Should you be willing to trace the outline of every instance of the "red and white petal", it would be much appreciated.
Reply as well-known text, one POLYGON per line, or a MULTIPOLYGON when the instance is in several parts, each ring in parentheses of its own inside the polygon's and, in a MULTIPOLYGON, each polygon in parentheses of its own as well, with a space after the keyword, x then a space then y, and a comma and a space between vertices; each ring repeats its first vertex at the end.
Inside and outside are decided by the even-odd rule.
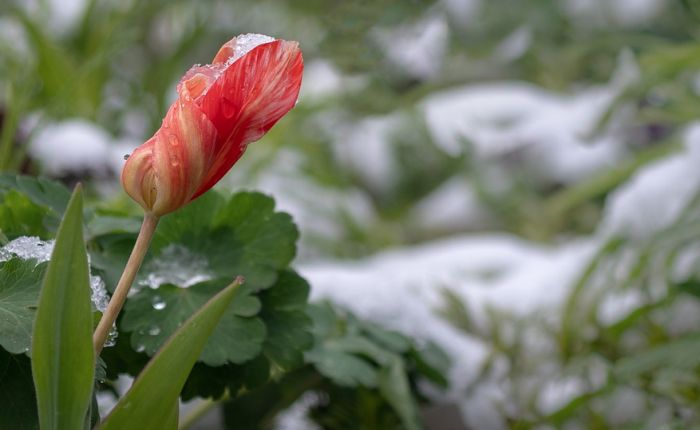
POLYGON ((279 40, 257 46, 228 67, 197 102, 217 129, 220 139, 217 145, 216 157, 205 181, 194 195, 197 196, 209 189, 219 180, 241 156, 247 144, 258 139, 295 105, 300 88, 303 71, 303 59, 297 43, 279 40))

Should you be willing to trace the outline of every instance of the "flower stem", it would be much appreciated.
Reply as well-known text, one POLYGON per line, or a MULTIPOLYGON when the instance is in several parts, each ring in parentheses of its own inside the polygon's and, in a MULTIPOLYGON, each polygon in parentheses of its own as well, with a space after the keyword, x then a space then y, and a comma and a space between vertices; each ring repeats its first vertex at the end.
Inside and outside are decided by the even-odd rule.
POLYGON ((156 216, 146 213, 138 236, 133 249, 115 290, 99 323, 93 336, 93 342, 96 355, 99 356, 109 333, 115 322, 119 313, 124 305, 126 298, 147 251, 159 220, 156 216))

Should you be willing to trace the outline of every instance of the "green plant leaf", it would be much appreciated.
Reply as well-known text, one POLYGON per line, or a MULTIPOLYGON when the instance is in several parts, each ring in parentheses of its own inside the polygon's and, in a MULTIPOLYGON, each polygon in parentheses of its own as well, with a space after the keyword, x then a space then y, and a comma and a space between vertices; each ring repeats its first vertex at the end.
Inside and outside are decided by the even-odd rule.
POLYGON ((5 190, 16 190, 27 196, 32 202, 38 205, 46 207, 56 216, 60 218, 66 209, 71 195, 68 189, 60 183, 43 178, 37 178, 28 176, 8 174, 0 174, 0 189, 5 190))
POLYGON ((291 370, 303 363, 303 352, 313 344, 313 338, 310 332, 311 328, 311 320, 306 313, 307 301, 310 288, 307 282, 295 272, 288 270, 280 273, 276 283, 270 288, 261 292, 262 309, 261 316, 267 329, 267 335, 263 347, 264 354, 272 362, 284 370, 291 370))
MULTIPOLYGON (((243 192, 233 195, 228 201, 215 192, 209 192, 184 208, 162 219, 152 242, 152 255, 156 261, 166 250, 172 250, 174 246, 181 246, 193 254, 204 258, 208 269, 218 277, 230 278, 236 276, 243 276, 246 280, 246 287, 255 290, 270 287, 275 281, 278 270, 285 269, 295 255, 295 243, 298 237, 298 232, 288 214, 274 211, 274 201, 269 197, 259 193, 243 192)), ((142 274, 146 275, 153 264, 145 263, 142 274)))
POLYGON ((95 361, 92 340, 93 319, 90 298, 89 275, 86 250, 83 239, 82 206, 82 191, 79 185, 73 194, 58 232, 51 260, 48 265, 40 294, 34 325, 32 343, 32 369, 37 398, 39 419, 42 429, 80 429, 84 426, 92 395, 95 361))
POLYGON ((13 355, 0 348, 0 396, 0 423, 11 424, 12 430, 37 430, 39 426, 31 369, 30 359, 25 354, 13 355))
POLYGON ((70 197, 69 191, 61 184, 47 179, 20 175, 0 174, 0 225, 4 233, 11 239, 22 235, 39 236, 43 238, 49 238, 51 232, 55 232, 57 229, 70 197))
MULTIPOLYGON (((211 281, 194 285, 188 288, 182 288, 171 285, 163 285, 156 289, 145 288, 128 300, 124 312, 120 325, 121 330, 131 332, 131 345, 137 351, 153 355, 160 347, 177 329, 183 323, 217 293, 223 288, 222 282, 211 281)), ((206 345, 199 359, 208 365, 219 366, 228 362, 235 363, 242 363, 256 357, 260 352, 266 335, 264 323, 259 318, 243 316, 257 313, 260 307, 258 302, 251 302, 245 294, 245 288, 241 286, 241 290, 223 316, 220 323, 206 345), (243 304, 236 303, 240 300, 243 304)))
POLYGON ((7 238, 12 239, 22 236, 38 236, 43 239, 47 239, 50 235, 45 223, 45 219, 49 214, 49 209, 38 205, 34 203, 26 196, 15 190, 10 190, 0 195, 0 225, 3 233, 7 238))
POLYGON ((36 178, 29 176, 6 174, 0 174, 0 224, 4 233, 11 239, 20 236, 39 236, 45 239, 49 237, 51 233, 57 230, 71 195, 68 189, 59 183, 42 178, 36 178))
POLYGON ((14 258, 4 263, 0 263, 0 346, 11 353, 15 354, 28 352, 31 344, 31 333, 43 277, 47 264, 44 263, 37 265, 35 260, 25 260, 14 258))
MULTIPOLYGON (((110 370, 135 373, 134 368, 144 354, 153 355, 178 326, 194 313, 196 309, 224 287, 232 276, 242 275, 246 279, 207 345, 190 375, 182 394, 184 399, 196 396, 217 397, 227 388, 233 393, 243 386, 249 389, 268 380, 271 374, 296 367, 303 363, 303 352, 313 343, 310 334, 311 322, 306 312, 309 289, 307 282, 287 267, 294 255, 298 231, 287 214, 275 212, 272 199, 259 193, 243 192, 227 198, 216 192, 209 192, 186 207, 162 219, 155 235, 150 254, 142 268, 135 292, 128 299, 119 323, 121 335, 117 340, 118 354, 104 353, 110 370), (200 281, 192 284, 193 276, 200 281)), ((93 267, 99 270, 109 284, 115 282, 133 244, 133 234, 105 229, 106 235, 96 235, 93 241, 98 248, 92 255, 93 267)))
POLYGON ((419 422, 417 410, 411 391, 407 376, 405 367, 400 357, 395 357, 390 363, 381 369, 379 373, 378 383, 379 389, 383 396, 395 410, 407 430, 417 430, 421 428, 419 422))
POLYGON ((160 351, 153 358, 134 382, 131 388, 115 407, 111 414, 106 418, 100 428, 104 430, 133 428, 136 424, 141 428, 163 428, 164 418, 172 417, 172 409, 186 380, 189 373, 221 319, 225 314, 240 285, 238 280, 220 292, 202 307, 171 336, 160 351))
POLYGON ((307 353, 305 357, 307 362, 313 364, 318 371, 324 376, 330 379, 338 385, 352 387, 360 385, 367 387, 377 387, 378 371, 376 367, 371 364, 366 360, 349 353, 336 350, 325 350, 318 348, 307 353))
POLYGON ((631 356, 623 358, 616 363, 614 369, 615 376, 623 381, 632 380, 648 374, 654 375, 664 368, 677 369, 696 369, 700 364, 700 336, 698 333, 675 339, 631 356))

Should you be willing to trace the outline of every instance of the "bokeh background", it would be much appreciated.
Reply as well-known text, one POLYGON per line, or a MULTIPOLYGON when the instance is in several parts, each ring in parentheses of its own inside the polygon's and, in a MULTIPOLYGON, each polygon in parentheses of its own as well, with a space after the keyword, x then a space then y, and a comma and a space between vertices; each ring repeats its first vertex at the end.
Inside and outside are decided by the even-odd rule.
MULTIPOLYGON (((278 207, 292 214, 302 233, 296 266, 311 283, 313 301, 327 299, 385 327, 442 347, 451 359, 448 390, 423 387, 430 404, 453 407, 462 423, 453 428, 492 429, 517 428, 690 428, 700 425, 700 125, 700 3, 693 0, 559 0, 189 1, 3 0, 0 6, 0 169, 86 183, 96 204, 132 209, 117 180, 125 155, 153 134, 175 95, 176 82, 193 63, 207 63, 223 42, 240 33, 260 33, 300 42, 305 57, 305 75, 299 105, 245 155, 218 187, 261 190, 275 197, 278 207)), ((314 400, 305 399, 277 422, 279 428, 311 428, 302 411, 314 400)))

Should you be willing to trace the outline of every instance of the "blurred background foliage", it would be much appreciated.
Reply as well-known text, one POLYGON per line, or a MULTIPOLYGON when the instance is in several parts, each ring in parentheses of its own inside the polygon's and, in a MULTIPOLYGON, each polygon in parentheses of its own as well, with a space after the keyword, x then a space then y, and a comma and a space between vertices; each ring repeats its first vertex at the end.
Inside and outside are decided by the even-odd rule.
MULTIPOLYGON (((526 245, 533 256, 545 248, 553 261, 582 242, 589 250, 576 255, 573 274, 542 283, 537 290, 545 311, 513 312, 520 293, 482 304, 459 279, 425 285, 441 297, 423 305, 456 328, 455 333, 481 345, 473 355, 450 357, 477 369, 470 379, 451 368, 451 390, 447 397, 427 389, 431 403, 456 403, 470 428, 689 428, 700 425, 700 377, 698 237, 700 217, 696 119, 700 105, 700 3, 694 0, 617 0, 265 1, 184 1, 8 0, 0 3, 0 166, 4 171, 47 176, 67 182, 88 181, 97 215, 121 217, 140 213, 115 186, 123 155, 153 134, 174 97, 177 80, 194 63, 206 63, 224 41, 239 33, 256 32, 301 42, 307 70, 299 105, 244 156, 220 187, 260 189, 275 196, 281 208, 292 213, 302 232, 298 262, 307 268, 328 261, 355 265, 347 270, 360 273, 379 261, 370 256, 442 241, 508 237, 526 245), (545 298, 552 283, 565 292, 563 300, 551 305, 545 298)), ((412 422, 376 384, 347 391, 309 350, 304 368, 225 405, 226 420, 270 397, 281 411, 298 398, 285 392, 302 378, 315 394, 306 404, 309 415, 323 428, 347 428, 347 417, 362 417, 363 428, 391 428, 412 422)), ((3 232, 46 236, 47 229, 29 229, 17 220, 25 215, 3 205, 3 232)), ((500 271, 484 264, 480 287, 499 288, 500 271)), ((363 311, 366 298, 337 299, 370 319, 392 320, 363 311)), ((312 298, 334 296, 310 275, 312 298)), ((391 352, 409 369, 416 362, 405 349, 391 352)), ((249 419, 271 426, 270 409, 249 419)), ((1 191, 4 202, 20 199, 9 186, 1 191)), ((372 367, 392 365, 364 351, 372 367)), ((378 281, 390 282, 397 273, 382 272, 378 281)), ((336 288, 351 288, 336 277, 336 288)))

